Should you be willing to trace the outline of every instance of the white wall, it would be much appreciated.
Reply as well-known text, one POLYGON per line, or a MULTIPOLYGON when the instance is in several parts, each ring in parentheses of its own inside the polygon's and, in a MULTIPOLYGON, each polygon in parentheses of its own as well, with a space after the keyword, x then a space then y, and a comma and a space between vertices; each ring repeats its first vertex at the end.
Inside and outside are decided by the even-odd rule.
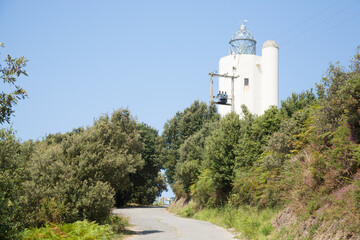
MULTIPOLYGON (((219 64, 219 74, 226 74, 229 76, 240 76, 234 80, 235 112, 241 115, 241 105, 245 104, 252 113, 260 115, 272 105, 278 106, 278 49, 277 44, 273 41, 267 41, 264 45, 262 52, 262 56, 251 55, 247 54, 226 56, 220 59, 219 64), (244 86, 244 78, 249 78, 249 86, 244 86)), ((219 77, 219 91, 225 91, 231 99, 231 78, 223 78, 219 77)), ((221 116, 225 116, 226 114, 231 112, 231 106, 222 105, 218 105, 218 109, 221 116)), ((230 99, 227 103, 231 103, 230 99)))
MULTIPOLYGON (((261 68, 256 64, 260 64, 261 60, 260 56, 244 54, 240 55, 231 55, 221 58, 219 64, 219 74, 226 74, 229 76, 240 76, 234 80, 235 109, 235 110, 239 115, 241 112, 241 105, 244 104, 248 107, 251 112, 258 114, 260 114, 261 108, 259 108, 261 101, 260 97, 257 93, 261 92, 261 68), (249 86, 244 86, 244 78, 249 78, 249 86)), ((231 78, 219 78, 219 91, 226 91, 230 98, 231 96, 231 78)), ((219 105, 219 113, 223 116, 230 112, 231 112, 231 106, 227 106, 219 105)))
POLYGON ((266 46, 265 42, 262 52, 262 59, 263 81, 263 89, 262 93, 263 97, 262 112, 266 111, 269 107, 273 105, 278 106, 279 99, 278 95, 278 84, 279 74, 278 67, 279 69, 278 60, 278 48, 274 46, 266 46))

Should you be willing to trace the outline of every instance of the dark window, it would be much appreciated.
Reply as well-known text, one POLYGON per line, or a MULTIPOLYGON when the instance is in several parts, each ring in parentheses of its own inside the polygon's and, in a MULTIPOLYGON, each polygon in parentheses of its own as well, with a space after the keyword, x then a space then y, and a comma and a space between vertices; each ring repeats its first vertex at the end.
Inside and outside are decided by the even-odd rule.
POLYGON ((248 78, 244 78, 244 86, 248 86, 249 84, 249 79, 248 78))

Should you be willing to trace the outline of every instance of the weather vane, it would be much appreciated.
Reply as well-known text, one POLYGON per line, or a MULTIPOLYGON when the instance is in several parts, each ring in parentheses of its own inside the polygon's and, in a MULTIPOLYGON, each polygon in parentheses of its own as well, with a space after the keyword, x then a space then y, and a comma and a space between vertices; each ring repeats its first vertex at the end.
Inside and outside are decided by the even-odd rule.
POLYGON ((241 18, 240 20, 240 24, 243 25, 248 22, 247 21, 245 18, 241 18))

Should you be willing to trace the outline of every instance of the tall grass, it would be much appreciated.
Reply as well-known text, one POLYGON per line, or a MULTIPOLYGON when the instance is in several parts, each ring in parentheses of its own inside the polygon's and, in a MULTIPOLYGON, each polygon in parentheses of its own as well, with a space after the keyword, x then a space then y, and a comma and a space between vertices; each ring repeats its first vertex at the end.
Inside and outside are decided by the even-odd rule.
POLYGON ((249 206, 233 207, 235 206, 227 206, 212 208, 207 208, 201 209, 197 208, 193 202, 191 202, 182 209, 176 209, 175 212, 181 216, 194 218, 199 220, 208 221, 217 225, 227 228, 232 228, 239 232, 243 237, 253 239, 268 239, 272 233, 274 229, 271 223, 271 219, 277 216, 278 210, 269 208, 259 210, 258 208, 249 206))

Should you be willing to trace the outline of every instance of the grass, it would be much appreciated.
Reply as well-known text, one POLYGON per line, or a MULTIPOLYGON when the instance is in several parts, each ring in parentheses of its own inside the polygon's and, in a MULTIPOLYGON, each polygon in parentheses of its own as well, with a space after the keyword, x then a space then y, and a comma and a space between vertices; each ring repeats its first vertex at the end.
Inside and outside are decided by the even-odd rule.
POLYGON ((128 220, 115 215, 113 215, 108 219, 108 224, 100 225, 94 222, 90 222, 86 220, 74 222, 75 223, 59 224, 47 224, 46 226, 39 228, 33 228, 24 230, 22 234, 22 239, 27 240, 49 239, 58 240, 58 239, 65 240, 84 240, 97 239, 102 240, 119 239, 123 239, 125 234, 127 233, 125 227, 129 225, 128 220))
POLYGON ((207 221, 226 228, 230 228, 234 229, 246 238, 255 239, 268 239, 272 233, 274 229, 271 223, 271 219, 277 215, 278 210, 269 208, 260 210, 254 207, 246 206, 236 207, 232 206, 228 206, 213 208, 209 208, 199 209, 192 201, 184 207, 180 209, 174 209, 175 213, 183 217, 189 217, 200 220, 207 221))

